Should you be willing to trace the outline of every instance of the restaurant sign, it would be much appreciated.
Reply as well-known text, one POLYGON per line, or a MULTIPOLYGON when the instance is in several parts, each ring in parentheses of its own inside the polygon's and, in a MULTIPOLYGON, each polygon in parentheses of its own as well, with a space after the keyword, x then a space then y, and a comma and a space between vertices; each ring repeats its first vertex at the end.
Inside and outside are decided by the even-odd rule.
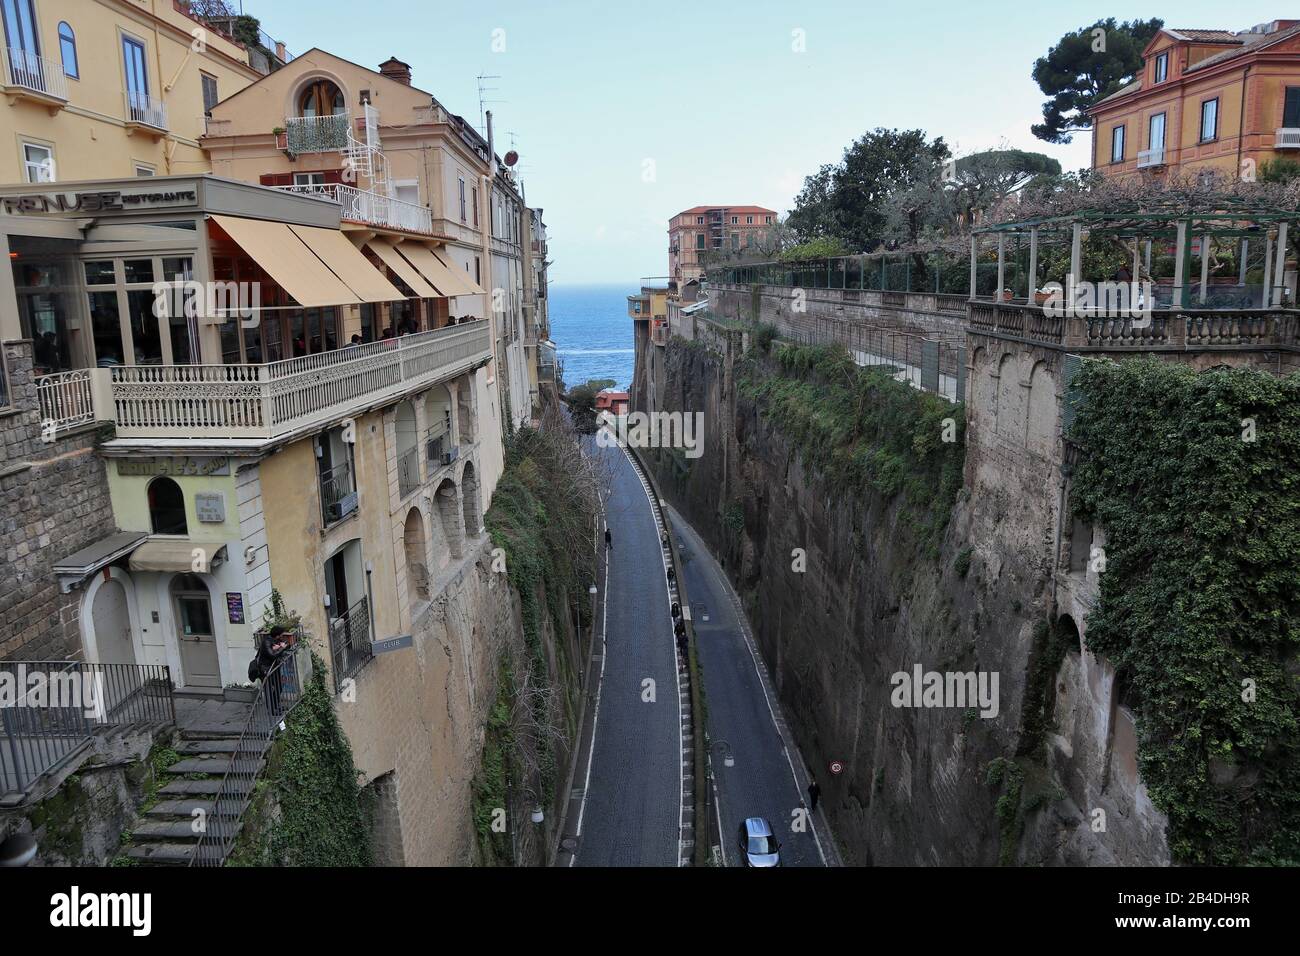
POLYGON ((18 195, 0 197, 0 207, 8 214, 93 213, 138 209, 197 202, 197 190, 187 189, 122 192, 118 190, 73 193, 69 192, 18 195))
POLYGON ((228 457, 208 457, 179 456, 175 457, 138 457, 117 459, 117 471, 120 476, 224 476, 230 474, 230 461, 228 457))

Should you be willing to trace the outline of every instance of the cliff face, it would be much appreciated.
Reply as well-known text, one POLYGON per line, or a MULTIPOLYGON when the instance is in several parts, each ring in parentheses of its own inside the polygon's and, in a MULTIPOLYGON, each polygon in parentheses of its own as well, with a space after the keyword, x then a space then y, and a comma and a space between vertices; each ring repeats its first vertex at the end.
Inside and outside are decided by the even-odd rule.
POLYGON ((1037 503, 1045 496, 968 484, 950 501, 909 502, 906 494, 838 487, 808 464, 808 450, 777 427, 763 401, 737 382, 781 374, 771 359, 740 364, 741 333, 704 345, 673 340, 664 351, 666 382, 658 409, 704 412, 705 454, 694 461, 662 451, 654 459, 664 492, 709 541, 740 593, 804 755, 821 780, 827 811, 849 862, 887 864, 933 864, 1159 862, 1158 853, 1092 832, 1086 811, 1052 765, 1058 674, 1071 686, 1070 637, 1052 623, 1051 542, 1039 540, 1055 515, 1037 503), (972 672, 997 681, 996 714, 980 715, 980 706, 895 706, 895 673, 913 674, 918 665, 922 672, 972 672), (943 533, 930 537, 917 530, 952 508, 943 533), (826 769, 833 760, 845 765, 838 777, 826 769))

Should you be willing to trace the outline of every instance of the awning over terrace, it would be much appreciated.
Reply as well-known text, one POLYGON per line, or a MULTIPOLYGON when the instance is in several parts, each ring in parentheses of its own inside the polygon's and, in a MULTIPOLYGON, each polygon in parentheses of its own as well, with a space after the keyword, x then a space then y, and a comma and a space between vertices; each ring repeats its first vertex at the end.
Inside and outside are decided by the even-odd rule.
POLYGON ((430 283, 440 290, 441 294, 449 297, 463 295, 482 294, 483 290, 467 279, 457 275, 458 270, 451 268, 435 255, 431 247, 419 242, 403 242, 396 248, 430 283))
POLYGON ((399 254, 393 244, 380 238, 372 238, 365 242, 365 246, 373 252, 420 298, 436 298, 442 295, 436 288, 429 284, 417 270, 399 254))
POLYGON ((404 295, 377 269, 339 231, 291 224, 290 229, 304 243, 364 302, 385 302, 403 299, 404 295))
POLYGON ((362 300, 284 223, 213 214, 212 220, 284 289, 303 307, 317 307, 347 304, 359 304, 362 300))

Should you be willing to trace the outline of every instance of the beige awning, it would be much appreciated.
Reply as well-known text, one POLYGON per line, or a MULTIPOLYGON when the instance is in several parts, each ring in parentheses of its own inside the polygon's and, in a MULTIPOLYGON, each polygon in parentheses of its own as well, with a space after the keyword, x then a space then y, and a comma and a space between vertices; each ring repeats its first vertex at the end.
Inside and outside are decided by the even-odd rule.
POLYGON ((212 219, 287 292, 304 308, 357 303, 361 301, 343 281, 337 276, 283 223, 213 214, 212 219))
POLYGON ((428 250, 462 282, 467 290, 464 294, 485 294, 486 290, 477 284, 469 275, 467 271, 454 262, 442 247, 432 246, 428 250))
POLYGON ((407 241, 397 246, 397 250, 406 258, 433 284, 448 296, 481 294, 471 282, 456 274, 464 270, 450 268, 441 260, 435 256, 431 248, 422 243, 407 241))
POLYGON ((225 561, 225 545, 197 544, 186 538, 150 538, 133 551, 129 559, 129 566, 132 571, 185 572, 214 568, 225 561))
POLYGON ((384 302, 405 299, 404 295, 339 231, 316 227, 290 225, 290 229, 353 291, 363 302, 384 302))
POLYGON ((382 239, 374 238, 366 242, 366 246, 370 249, 421 298, 430 298, 441 297, 442 293, 428 283, 417 270, 412 267, 396 250, 392 244, 382 239))

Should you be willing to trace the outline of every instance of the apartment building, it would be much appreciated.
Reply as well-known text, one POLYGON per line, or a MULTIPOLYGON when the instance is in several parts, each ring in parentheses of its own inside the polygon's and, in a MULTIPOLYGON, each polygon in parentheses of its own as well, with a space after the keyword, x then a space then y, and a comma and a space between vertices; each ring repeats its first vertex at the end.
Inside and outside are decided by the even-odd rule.
POLYGON ((1257 175, 1265 163, 1284 157, 1300 160, 1300 19, 1270 21, 1239 32, 1214 29, 1162 29, 1144 49, 1142 70, 1134 81, 1094 105, 1089 111, 1093 122, 1092 167, 1106 176, 1163 175, 1174 171, 1212 169, 1237 179, 1257 175))
POLYGON ((240 43, 214 25, 191 16, 184 4, 170 0, 7 0, 2 6, 5 45, 2 82, 13 136, 0 152, 0 182, 41 182, 202 173, 209 165, 199 141, 205 130, 205 113, 219 100, 249 85, 288 57, 283 45, 264 37, 271 50, 240 43))
POLYGON ((717 249, 742 249, 753 243, 757 237, 776 221, 777 213, 764 207, 747 205, 743 206, 696 206, 676 214, 669 221, 669 276, 674 289, 681 290, 688 282, 702 280, 705 271, 701 259, 701 252, 717 249))

